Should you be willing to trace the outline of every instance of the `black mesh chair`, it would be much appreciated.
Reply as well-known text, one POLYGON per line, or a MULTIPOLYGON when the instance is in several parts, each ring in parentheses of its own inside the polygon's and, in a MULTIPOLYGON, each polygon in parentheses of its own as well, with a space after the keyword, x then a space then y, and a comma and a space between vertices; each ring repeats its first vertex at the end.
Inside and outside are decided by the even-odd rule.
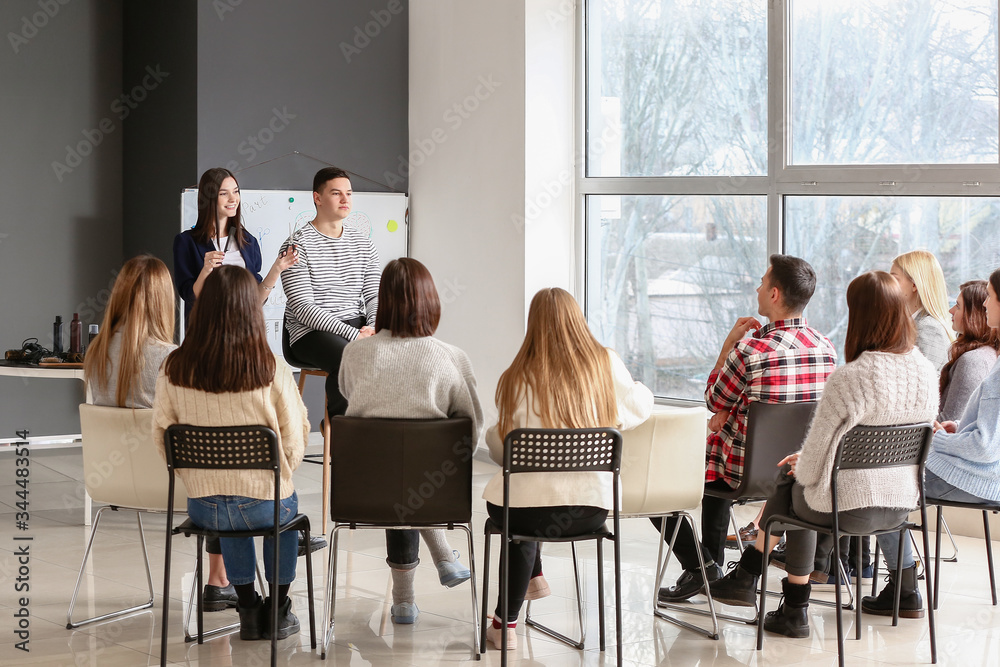
MULTIPOLYGON (((330 491, 330 445, 331 441, 330 426, 328 415, 328 403, 324 397, 324 416, 321 428, 323 439, 323 451, 321 455, 311 454, 304 455, 303 462, 323 465, 321 502, 322 522, 322 532, 326 534, 330 491)), ((282 321, 281 336, 283 357, 288 365, 299 369, 298 389, 302 397, 307 376, 315 376, 325 380, 328 376, 328 372, 313 367, 296 357, 292 349, 287 327, 287 317, 282 321)))
POLYGON ((989 525, 989 512, 996 513, 1000 512, 1000 503, 983 504, 977 503, 965 503, 932 498, 928 498, 926 503, 937 506, 936 540, 934 574, 934 585, 933 608, 937 610, 939 601, 941 539, 943 528, 943 507, 950 507, 982 511, 987 559, 990 581, 990 588, 993 606, 997 606, 998 602, 995 577, 990 526, 989 525))
MULTIPOLYGON (((161 667, 167 664, 168 617, 172 536, 179 534, 189 537, 194 534, 197 539, 197 590, 202 591, 202 554, 205 537, 237 538, 265 536, 273 537, 274 580, 269 583, 276 591, 279 566, 279 534, 291 530, 301 530, 308 544, 310 527, 308 516, 299 513, 285 524, 278 526, 280 503, 274 502, 274 526, 262 530, 221 532, 199 528, 189 519, 178 526, 173 526, 173 503, 177 469, 235 470, 273 470, 275 499, 280 497, 280 462, 277 437, 273 430, 262 426, 206 427, 174 424, 165 432, 165 452, 169 478, 164 576, 161 648, 161 667)), ((306 560, 311 646, 316 649, 313 582, 311 557, 306 560)), ((276 666, 278 605, 272 603, 271 634, 271 666, 276 666)), ((204 641, 202 596, 198 595, 197 608, 198 644, 204 641)))
POLYGON ((473 457, 477 444, 473 439, 472 422, 467 418, 412 420, 345 417, 332 418, 333 449, 331 511, 333 525, 324 610, 324 633, 320 657, 325 658, 334 627, 339 535, 341 530, 378 529, 457 529, 466 532, 469 558, 472 610, 472 653, 479 659, 476 584, 471 526, 472 514, 472 473, 473 457))
MULTIPOLYGON (((596 428, 592 429, 517 429, 510 432, 505 438, 503 473, 504 480, 503 525, 498 525, 490 519, 485 522, 484 579, 480 648, 485 653, 485 636, 489 595, 490 543, 492 534, 502 535, 500 586, 501 614, 505 622, 508 613, 507 566, 509 562, 509 546, 512 541, 569 542, 573 550, 573 559, 576 564, 575 542, 593 539, 597 546, 600 651, 606 648, 605 633, 603 539, 614 542, 616 610, 617 665, 622 664, 622 620, 620 530, 620 478, 622 435, 616 429, 596 428), (606 525, 599 531, 580 535, 553 537, 512 533, 509 529, 510 479, 511 474, 542 473, 548 472, 607 472, 613 475, 613 530, 609 531, 606 525)), ((579 573, 575 570, 580 617, 581 637, 579 642, 533 620, 526 620, 527 625, 578 649, 584 649, 585 628, 580 597, 581 592, 579 573)), ((507 625, 503 622, 501 665, 507 665, 507 625)))
MULTIPOLYGON (((932 431, 931 424, 911 424, 898 426, 856 426, 845 434, 838 445, 831 474, 832 510, 832 526, 819 525, 788 516, 774 515, 767 520, 764 527, 765 537, 769 541, 774 527, 806 529, 833 535, 835 556, 841 561, 839 536, 855 534, 842 532, 839 527, 838 480, 840 471, 856 469, 875 469, 897 467, 916 467, 921 521, 919 526, 906 520, 896 527, 871 533, 875 535, 898 533, 901 553, 905 531, 919 527, 923 536, 924 551, 928 552, 929 542, 923 480, 925 460, 930 446, 932 431)), ((844 666, 844 638, 841 605, 841 570, 836 570, 836 589, 838 653, 840 667, 844 666)), ((757 651, 761 650, 763 643, 764 603, 767 580, 767 567, 762 573, 757 635, 757 651)), ((933 606, 928 603, 928 616, 932 663, 936 663, 936 642, 933 606)), ((856 639, 861 639, 861 605, 857 604, 855 621, 856 639)), ((901 587, 897 585, 892 625, 897 625, 901 587)), ((861 597, 861 577, 856 577, 856 596, 861 597)), ((929 574, 926 579, 927 595, 931 601, 931 582, 929 574)), ((896 581, 900 581, 902 558, 897 562, 896 581)), ((856 553, 860 563, 861 549, 860 542, 856 553)))

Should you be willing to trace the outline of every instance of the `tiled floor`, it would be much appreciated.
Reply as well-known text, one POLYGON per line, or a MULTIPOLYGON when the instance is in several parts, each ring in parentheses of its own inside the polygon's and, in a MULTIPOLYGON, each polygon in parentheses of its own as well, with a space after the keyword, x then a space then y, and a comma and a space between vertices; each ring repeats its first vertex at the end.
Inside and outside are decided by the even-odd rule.
MULTIPOLYGON (((153 610, 72 631, 65 629, 68 603, 89 533, 83 522, 80 449, 34 451, 30 468, 30 592, 15 592, 18 574, 15 516, 16 492, 13 451, 0 452, 0 648, 1 665, 129 666, 159 664, 164 517, 154 516, 144 520, 157 599, 153 610), (30 599, 30 653, 17 650, 13 613, 22 594, 30 599)), ((331 664, 393 666, 466 663, 472 659, 471 601, 468 584, 449 590, 439 586, 434 568, 425 563, 417 570, 416 585, 420 617, 416 625, 395 627, 389 619, 389 574, 384 561, 384 538, 378 531, 358 531, 342 539, 336 631, 327 659, 331 664)), ((654 618, 650 612, 657 538, 648 522, 633 519, 624 523, 623 576, 624 659, 626 665, 836 665, 836 620, 832 609, 814 606, 810 610, 812 637, 800 640, 766 636, 763 653, 755 651, 754 627, 723 621, 720 640, 714 641, 654 618)), ((960 562, 943 565, 942 602, 938 620, 939 665, 1000 665, 1000 613, 990 602, 984 550, 981 541, 959 537, 960 562)), ((144 600, 145 577, 134 515, 106 512, 74 615, 78 618, 105 612, 144 600)), ((179 601, 187 596, 193 574, 194 540, 175 540, 168 664, 207 667, 267 665, 269 642, 242 642, 234 635, 200 644, 184 644, 179 601)), ((609 544, 607 605, 608 652, 598 651, 595 555, 591 546, 581 550, 587 612, 587 650, 577 651, 518 624, 519 646, 510 664, 551 666, 615 664, 612 558, 609 544)), ((861 641, 853 640, 854 624, 852 615, 846 617, 848 665, 929 664, 930 652, 926 620, 901 620, 894 629, 889 618, 864 616, 861 641)), ((537 618, 568 632, 577 632, 569 548, 545 547, 545 571, 554 595, 535 604, 537 618)), ((279 665, 318 663, 320 653, 309 648, 303 561, 292 596, 304 630, 300 636, 280 642, 279 665)), ((295 475, 301 508, 319 522, 320 467, 305 464, 295 475)), ((476 498, 496 467, 479 455, 476 462, 476 498)), ((477 499, 475 522, 477 564, 481 569, 483 502, 477 499)), ((323 591, 328 551, 313 555, 318 591, 323 591)), ((207 614, 207 628, 235 620, 235 612, 207 614)), ((464 538, 457 531, 450 541, 469 561, 464 538)), ((499 652, 489 650, 482 664, 499 664, 499 652)), ((671 580, 679 573, 675 565, 667 575, 671 580)), ((317 604, 317 624, 321 622, 321 604, 317 604)), ((772 569, 775 585, 782 574, 772 569)))

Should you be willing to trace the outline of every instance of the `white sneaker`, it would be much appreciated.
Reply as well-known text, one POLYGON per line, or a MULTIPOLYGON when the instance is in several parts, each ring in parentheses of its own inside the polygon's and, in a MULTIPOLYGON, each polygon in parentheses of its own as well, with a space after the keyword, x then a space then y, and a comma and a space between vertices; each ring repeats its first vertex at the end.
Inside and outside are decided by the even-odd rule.
POLYGON ((454 587, 470 579, 471 575, 469 568, 465 567, 459 560, 459 551, 453 551, 455 557, 455 561, 443 561, 436 563, 440 584, 449 588, 454 587))

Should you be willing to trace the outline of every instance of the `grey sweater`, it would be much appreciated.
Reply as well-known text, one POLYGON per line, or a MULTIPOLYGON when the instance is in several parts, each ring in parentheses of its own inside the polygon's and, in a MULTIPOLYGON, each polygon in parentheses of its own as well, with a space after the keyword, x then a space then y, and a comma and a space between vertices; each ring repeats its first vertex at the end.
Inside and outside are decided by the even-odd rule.
MULTIPOLYGON (((132 388, 132 396, 127 399, 124 407, 135 408, 152 408, 158 373, 164 360, 178 346, 149 338, 144 347, 143 369, 132 388)), ((115 407, 121 348, 121 334, 117 331, 109 342, 109 355, 108 384, 103 390, 94 382, 89 382, 94 404, 115 407)))
POLYGON ((991 346, 982 346, 962 354, 950 368, 948 382, 941 393, 941 407, 938 417, 938 421, 958 421, 962 416, 971 395, 987 376, 997 360, 997 353, 991 346))
POLYGON ((432 337, 396 338, 386 329, 373 336, 354 340, 344 348, 339 374, 339 389, 349 402, 346 416, 415 419, 469 417, 473 423, 473 444, 477 443, 484 422, 471 362, 463 350, 432 337))
POLYGON ((951 342, 947 328, 922 309, 913 316, 917 331, 917 337, 916 346, 927 360, 931 362, 935 370, 939 372, 948 359, 951 342))

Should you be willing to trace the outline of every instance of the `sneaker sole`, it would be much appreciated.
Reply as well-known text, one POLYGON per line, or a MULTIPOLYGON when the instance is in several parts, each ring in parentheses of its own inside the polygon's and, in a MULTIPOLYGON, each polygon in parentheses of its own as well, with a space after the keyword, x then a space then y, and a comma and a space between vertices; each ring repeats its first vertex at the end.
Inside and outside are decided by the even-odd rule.
MULTIPOLYGON (((297 623, 293 626, 291 626, 282 630, 277 633, 277 639, 280 640, 286 639, 294 634, 299 634, 300 630, 300 624, 297 623)), ((270 634, 269 630, 261 632, 261 639, 270 640, 270 634)))
POLYGON ((712 598, 713 602, 717 602, 731 606, 744 607, 756 607, 756 596, 753 601, 741 600, 743 599, 735 600, 724 599, 714 596, 712 598))
POLYGON ((471 579, 471 571, 467 574, 463 575, 456 575, 443 579, 439 579, 441 585, 450 588, 457 586, 471 579))

